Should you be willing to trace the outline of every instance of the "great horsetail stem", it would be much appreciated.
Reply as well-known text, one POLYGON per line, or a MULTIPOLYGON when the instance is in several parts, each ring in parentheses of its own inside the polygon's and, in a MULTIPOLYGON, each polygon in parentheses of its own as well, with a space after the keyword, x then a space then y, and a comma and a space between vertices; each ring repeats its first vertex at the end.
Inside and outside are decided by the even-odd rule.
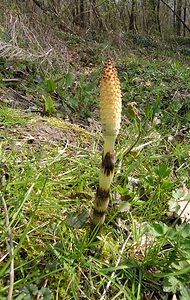
POLYGON ((109 202, 110 194, 110 188, 112 181, 114 173, 115 159, 116 155, 115 150, 115 141, 119 132, 121 120, 121 93, 120 82, 118 77, 117 72, 110 58, 108 58, 105 65, 102 77, 100 84, 100 114, 102 129, 104 143, 103 148, 102 162, 100 170, 99 179, 99 185, 97 189, 92 214, 92 222, 93 226, 98 225, 102 225, 105 220, 105 216, 109 202))

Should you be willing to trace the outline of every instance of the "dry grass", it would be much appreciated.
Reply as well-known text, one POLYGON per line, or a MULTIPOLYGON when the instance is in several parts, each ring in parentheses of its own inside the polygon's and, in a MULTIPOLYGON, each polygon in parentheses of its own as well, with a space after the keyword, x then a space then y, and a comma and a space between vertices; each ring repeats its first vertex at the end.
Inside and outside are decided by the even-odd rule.
POLYGON ((66 65, 71 58, 68 52, 67 46, 63 44, 63 40, 59 36, 55 23, 49 16, 44 14, 41 10, 31 3, 27 3, 27 10, 23 7, 15 6, 7 10, 7 6, 5 4, 2 8, 3 13, 0 19, 0 26, 2 33, 0 40, 0 56, 12 61, 19 60, 36 61, 42 66, 46 66, 46 71, 47 69, 51 70, 57 68, 62 71, 66 70, 66 65))

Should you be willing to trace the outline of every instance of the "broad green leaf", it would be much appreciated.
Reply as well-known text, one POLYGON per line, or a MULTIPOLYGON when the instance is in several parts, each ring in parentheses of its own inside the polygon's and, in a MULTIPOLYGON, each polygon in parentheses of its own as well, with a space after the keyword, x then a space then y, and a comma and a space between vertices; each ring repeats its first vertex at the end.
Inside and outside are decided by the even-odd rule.
POLYGON ((163 290, 166 292, 170 292, 175 293, 180 290, 183 286, 180 280, 179 281, 176 277, 172 276, 168 276, 170 277, 165 277, 163 281, 163 290))
POLYGON ((47 92, 49 92, 50 93, 55 91, 57 87, 55 81, 51 79, 48 79, 46 82, 46 86, 47 92))
POLYGON ((165 235, 168 230, 168 226, 166 224, 159 222, 161 223, 156 223, 149 225, 149 228, 151 232, 155 237, 159 237, 165 235))
POLYGON ((47 288, 41 288, 38 293, 39 294, 41 294, 42 295, 44 300, 51 300, 52 298, 52 296, 51 291, 47 288))
POLYGON ((170 171, 167 166, 166 164, 162 163, 163 164, 159 164, 157 168, 155 170, 156 176, 157 174, 160 179, 168 177, 170 173, 170 171))
POLYGON ((44 102, 45 112, 52 113, 54 113, 56 110, 54 105, 53 100, 51 97, 51 96, 44 97, 43 95, 44 102))
POLYGON ((180 300, 189 300, 190 298, 190 289, 184 288, 182 288, 180 292, 181 292, 180 300))

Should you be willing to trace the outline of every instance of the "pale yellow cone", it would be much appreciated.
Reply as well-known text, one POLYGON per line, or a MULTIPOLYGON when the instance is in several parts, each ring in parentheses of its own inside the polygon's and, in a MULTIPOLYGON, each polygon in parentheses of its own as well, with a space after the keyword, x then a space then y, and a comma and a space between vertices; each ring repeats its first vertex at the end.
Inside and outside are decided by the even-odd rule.
POLYGON ((118 77, 117 72, 113 64, 111 59, 107 59, 104 69, 102 78, 100 84, 100 115, 102 127, 102 131, 104 140, 104 156, 108 152, 113 152, 116 138, 118 134, 120 128, 121 118, 121 95, 120 82, 118 77))

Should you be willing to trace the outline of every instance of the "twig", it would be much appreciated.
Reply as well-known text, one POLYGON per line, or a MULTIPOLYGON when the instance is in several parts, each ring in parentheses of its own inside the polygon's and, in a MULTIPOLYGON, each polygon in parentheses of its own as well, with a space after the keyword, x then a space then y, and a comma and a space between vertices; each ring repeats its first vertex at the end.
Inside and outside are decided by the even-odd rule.
POLYGON ((10 224, 9 220, 8 211, 7 207, 6 202, 3 196, 2 195, 2 200, 4 208, 6 224, 7 232, 8 230, 9 242, 9 255, 11 260, 10 267, 10 282, 9 289, 8 293, 7 300, 11 300, 12 298, 14 282, 14 256, 13 258, 14 252, 13 239, 12 232, 10 228, 10 224))
POLYGON ((147 142, 136 147, 132 149, 131 148, 131 152, 138 152, 139 150, 139 152, 144 148, 147 146, 151 145, 153 143, 157 141, 150 141, 148 142, 147 142))
POLYGON ((0 259, 0 263, 7 257, 8 253, 4 254, 6 255, 3 255, 0 259))
POLYGON ((190 94, 176 94, 175 93, 174 98, 185 98, 190 97, 190 94))
POLYGON ((3 81, 2 82, 6 83, 13 82, 19 82, 23 80, 20 78, 5 78, 1 80, 3 81))
MULTIPOLYGON (((131 236, 131 232, 128 237, 125 241, 120 252, 118 259, 116 263, 115 268, 117 268, 119 264, 121 259, 121 255, 122 255, 125 249, 127 243, 131 236)), ((100 299, 100 300, 104 300, 109 289, 111 285, 112 281, 110 280, 107 284, 105 289, 104 290, 102 295, 100 299)), ((115 276, 116 271, 113 271, 112 275, 111 273, 111 278, 112 280, 115 276)))
POLYGON ((51 222, 47 221, 46 222, 36 227, 29 231, 28 230, 28 235, 39 228, 43 228, 44 227, 50 223, 51 222))

